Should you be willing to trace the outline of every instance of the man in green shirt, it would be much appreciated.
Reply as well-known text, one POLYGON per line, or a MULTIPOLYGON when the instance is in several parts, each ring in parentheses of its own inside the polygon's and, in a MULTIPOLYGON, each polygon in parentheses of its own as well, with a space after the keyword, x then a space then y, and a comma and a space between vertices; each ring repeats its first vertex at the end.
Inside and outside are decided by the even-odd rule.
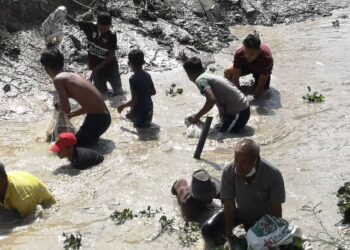
POLYGON ((28 173, 21 171, 14 171, 6 173, 4 165, 0 162, 0 205, 6 209, 15 209, 23 218, 34 212, 36 208, 36 205, 41 205, 45 208, 50 206, 56 202, 52 195, 49 191, 44 183, 36 177, 28 173))

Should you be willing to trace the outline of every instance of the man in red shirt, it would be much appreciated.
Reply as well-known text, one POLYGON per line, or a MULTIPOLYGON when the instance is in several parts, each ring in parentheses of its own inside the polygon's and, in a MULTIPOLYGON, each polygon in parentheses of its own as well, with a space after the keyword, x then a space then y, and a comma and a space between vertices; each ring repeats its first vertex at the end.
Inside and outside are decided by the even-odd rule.
POLYGON ((258 35, 256 34, 249 34, 243 41, 243 47, 237 50, 234 56, 234 60, 233 64, 226 69, 224 73, 225 77, 234 83, 238 88, 240 85, 239 80, 240 76, 252 74, 255 80, 255 85, 256 85, 254 97, 258 97, 262 93, 264 89, 268 89, 270 84, 271 75, 273 67, 273 60, 272 55, 270 49, 266 45, 262 44, 258 35))
POLYGON ((77 21, 67 15, 71 23, 79 26, 82 31, 86 34, 88 42, 88 53, 89 67, 92 72, 91 77, 96 88, 102 93, 107 92, 107 88, 106 83, 109 82, 113 90, 113 95, 121 95, 123 93, 118 64, 115 53, 117 46, 117 41, 116 34, 111 32, 112 19, 110 14, 106 12, 103 12, 98 15, 97 25, 90 22, 77 21))

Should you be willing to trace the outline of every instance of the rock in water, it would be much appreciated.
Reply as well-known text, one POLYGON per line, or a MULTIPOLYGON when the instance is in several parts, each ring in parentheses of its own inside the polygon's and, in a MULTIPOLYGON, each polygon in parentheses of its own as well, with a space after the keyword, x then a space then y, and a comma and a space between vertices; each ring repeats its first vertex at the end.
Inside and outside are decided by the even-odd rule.
POLYGON ((11 89, 11 85, 9 84, 5 84, 3 88, 3 90, 5 93, 10 91, 11 89))

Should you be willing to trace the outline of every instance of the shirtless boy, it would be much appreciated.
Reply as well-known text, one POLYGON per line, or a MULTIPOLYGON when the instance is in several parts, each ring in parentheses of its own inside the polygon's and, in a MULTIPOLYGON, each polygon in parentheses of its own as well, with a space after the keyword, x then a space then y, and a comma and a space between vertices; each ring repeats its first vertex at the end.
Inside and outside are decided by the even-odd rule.
POLYGON ((69 118, 75 117, 84 114, 86 114, 85 120, 76 135, 77 141, 77 146, 86 146, 97 142, 100 136, 107 130, 111 123, 111 117, 108 109, 105 104, 102 96, 98 90, 87 80, 83 77, 75 73, 68 72, 64 72, 63 68, 64 66, 64 57, 57 48, 52 48, 43 52, 40 60, 50 78, 52 79, 60 100, 59 109, 63 111, 69 118), (72 111, 69 102, 70 97, 79 103, 81 107, 76 110, 72 111))

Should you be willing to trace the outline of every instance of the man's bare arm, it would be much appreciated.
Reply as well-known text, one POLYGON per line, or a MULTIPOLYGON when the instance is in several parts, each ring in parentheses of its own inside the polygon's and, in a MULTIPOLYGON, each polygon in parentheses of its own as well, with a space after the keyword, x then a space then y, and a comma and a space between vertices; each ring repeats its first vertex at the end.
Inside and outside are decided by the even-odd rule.
POLYGON ((81 107, 76 110, 70 113, 68 116, 70 118, 76 117, 86 113, 86 111, 81 107))
POLYGON ((270 215, 280 218, 282 218, 282 204, 278 203, 280 204, 273 204, 270 209, 269 212, 270 215))
POLYGON ((236 208, 235 201, 233 200, 224 200, 224 206, 225 224, 225 236, 226 238, 230 238, 232 235, 236 213, 236 208))
POLYGON ((255 92, 254 97, 259 97, 260 95, 263 91, 264 90, 267 83, 267 82, 269 75, 263 75, 261 74, 259 78, 255 92))
POLYGON ((56 79, 54 80, 53 81, 54 85, 57 92, 60 100, 59 109, 65 113, 66 115, 70 114, 71 108, 69 102, 69 100, 68 95, 63 83, 64 80, 56 79))
POLYGON ((232 81, 235 86, 239 88, 240 86, 240 81, 239 81, 241 74, 241 69, 236 69, 233 65, 232 81))

